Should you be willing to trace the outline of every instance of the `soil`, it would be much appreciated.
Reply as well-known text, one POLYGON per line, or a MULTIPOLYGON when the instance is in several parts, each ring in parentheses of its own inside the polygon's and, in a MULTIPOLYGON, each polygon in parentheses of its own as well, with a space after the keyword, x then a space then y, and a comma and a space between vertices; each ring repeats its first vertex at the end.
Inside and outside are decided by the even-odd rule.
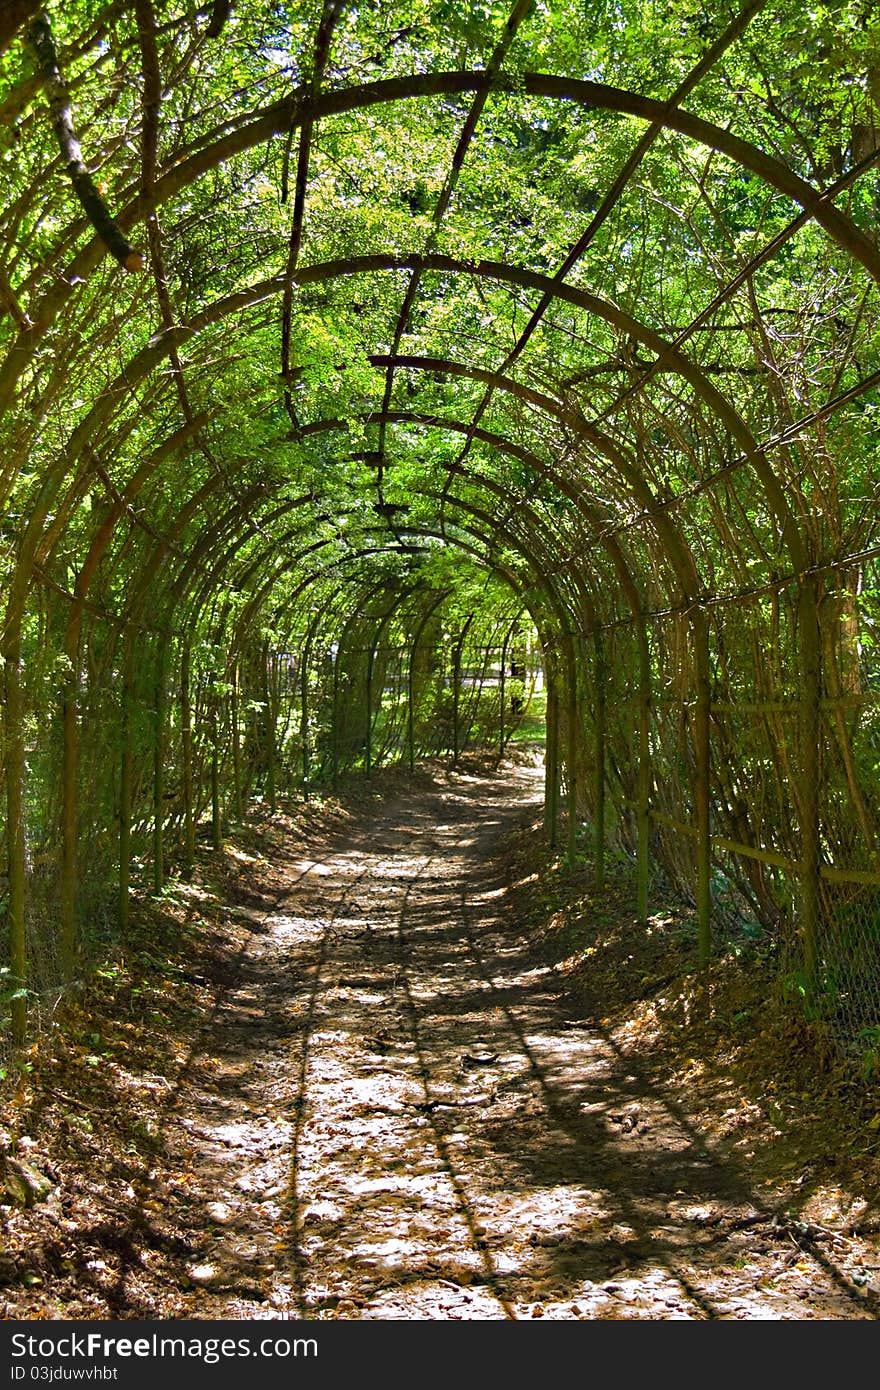
POLYGON ((424 770, 414 781, 384 772, 340 801, 310 802, 236 832, 220 855, 204 850, 194 877, 139 905, 131 938, 105 962, 61 1027, 47 1028, 5 1090, 5 1153, 48 1188, 1 1206, 0 1312, 4 1318, 577 1319, 875 1319, 879 1304, 877 1093, 838 1070, 815 1036, 770 1007, 761 962, 721 961, 705 980, 693 975, 689 908, 664 899, 647 930, 634 926, 630 872, 613 873, 601 898, 590 893, 588 867, 572 874, 540 848, 541 769, 526 762, 424 770))

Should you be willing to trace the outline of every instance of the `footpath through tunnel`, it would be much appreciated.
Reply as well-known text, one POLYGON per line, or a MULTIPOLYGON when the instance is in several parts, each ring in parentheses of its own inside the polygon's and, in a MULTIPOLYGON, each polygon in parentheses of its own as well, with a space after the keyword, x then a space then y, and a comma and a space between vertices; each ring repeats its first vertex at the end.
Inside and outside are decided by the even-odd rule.
MULTIPOLYGON (((541 834, 528 840, 537 878, 575 932, 581 974, 630 997, 682 980, 695 1038, 772 1039, 811 1077, 784 1105, 820 1116, 841 1179, 876 1197, 880 1058, 880 908, 877 618, 880 32, 869 0, 838 0, 807 15, 784 0, 733 5, 560 3, 309 3, 13 0, 0 12, 0 494, 2 717, 0 1062, 16 1119, 3 1139, 11 1206, 29 1198, 14 1152, 38 1108, 33 1069, 83 1035, 83 1018, 145 952, 144 925, 228 868, 255 825, 306 828, 361 795, 385 818, 384 790, 410 778, 414 827, 425 812, 423 777, 510 764, 511 816, 539 733, 541 834), (590 933, 606 912, 631 949, 603 955, 590 933)), ((413 838, 417 877, 390 872, 388 950, 398 951, 411 1057, 438 1045, 406 969, 422 913, 439 942, 452 899, 431 920, 432 865, 446 849, 462 895, 459 949, 479 971, 477 865, 427 826, 413 838)), ((519 1297, 471 1231, 493 1316, 519 1297)), ((451 1210, 469 1220, 445 1133, 435 1130, 451 1210)), ((658 1213, 618 1211, 642 1241, 658 1213)), ((535 1086, 558 1065, 538 1049, 529 1065, 535 1086)), ((589 1149, 590 1122, 581 1117, 568 1139, 589 1149)), ((617 1065, 596 1034, 596 1068, 617 1065)), ((697 1279, 686 1316, 709 1295, 697 1279)), ((514 1044, 493 1032, 486 1056, 514 1044)), ((306 1298, 302 1271, 285 1297, 306 1298)), ((590 1178, 586 1151, 571 1181, 590 1178)))
MULTIPOLYGON (((5 1316, 181 1319, 870 1319, 876 1315, 871 1207, 820 1181, 801 1185, 811 1156, 821 1176, 822 1143, 772 1123, 743 1079, 701 1073, 691 1056, 693 1028, 664 1036, 638 996, 623 1008, 606 992, 599 1010, 585 1008, 551 954, 540 957, 524 923, 538 877, 521 861, 540 825, 541 770, 527 759, 494 770, 473 760, 458 772, 439 764, 410 783, 380 772, 381 795, 352 794, 329 815, 270 819, 237 846, 220 893, 199 878, 156 905, 100 1013, 94 1006, 34 1083, 41 1112, 27 1158, 52 1167, 55 1187, 7 1224, 7 1242, 33 1277, 3 1290, 5 1316), (787 1162, 803 1143, 797 1180, 787 1162)), ((610 917, 606 909, 593 948, 600 957, 610 917)), ((605 940, 610 966, 620 970, 627 958, 605 940)))

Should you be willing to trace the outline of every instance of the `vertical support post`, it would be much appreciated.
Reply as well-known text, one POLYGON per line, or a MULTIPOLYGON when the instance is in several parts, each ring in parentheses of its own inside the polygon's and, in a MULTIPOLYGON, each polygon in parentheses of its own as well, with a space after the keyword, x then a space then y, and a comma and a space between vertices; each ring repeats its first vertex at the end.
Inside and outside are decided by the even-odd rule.
POLYGON ((472 613, 466 620, 455 648, 453 658, 453 766, 458 765, 461 752, 460 705, 460 698, 461 668, 464 642, 476 615, 472 613))
POLYGON ((597 890, 603 890, 605 881, 606 805, 606 760, 607 738, 606 704, 607 674, 602 634, 596 631, 594 641, 595 699, 595 777, 594 800, 594 864, 595 886, 597 890))
POLYGON ((17 627, 15 633, 4 642, 5 681, 6 784, 8 867, 8 914, 10 938, 10 982, 15 996, 11 1004, 12 1042, 18 1046, 25 1041, 27 1024, 27 1004, 24 992, 27 982, 25 915, 26 909, 26 846, 24 804, 25 763, 20 635, 17 627))
POLYGON ((304 799, 308 802, 310 794, 309 785, 310 771, 309 720, 309 689, 308 672, 314 635, 317 620, 309 627, 301 657, 300 680, 300 723, 302 782, 304 799))
POLYGON ((301 704, 300 723, 301 757, 303 792, 305 800, 309 799, 310 754, 308 733, 309 723, 308 678, 308 658, 305 653, 302 658, 300 678, 300 698, 301 704))
POLYGON ((409 657, 407 728, 408 757, 410 773, 414 771, 415 746, 414 741, 415 663, 422 634, 435 611, 449 594, 449 590, 445 590, 440 593, 422 616, 413 635, 409 657))
POLYGON ((270 668, 272 659, 269 642, 265 640, 261 665, 265 714, 266 768, 266 791, 271 811, 275 811, 277 798, 276 779, 276 749, 275 745, 276 713, 273 685, 270 668))
POLYGON ((503 758, 505 747, 505 694, 506 666, 508 650, 512 629, 508 629, 505 635, 502 647, 500 666, 500 682, 499 745, 499 756, 503 758))
POLYGON ((79 663, 79 630, 76 624, 69 654, 72 664, 66 679, 62 710, 62 729, 63 747, 62 758, 61 857, 59 891, 59 936, 62 978, 68 984, 74 979, 77 927, 76 920, 77 870, 79 714, 78 703, 79 663))
POLYGON ((559 705, 556 664, 548 664, 546 673, 547 681, 545 777, 545 830, 549 848, 554 849, 557 843, 559 786, 559 705))
POLYGON ((415 751, 414 738, 414 667, 422 626, 421 623, 410 645, 407 686, 407 739, 408 761, 410 773, 414 772, 415 751))
POLYGON ((332 786, 334 793, 338 791, 339 781, 339 714, 340 710, 339 673, 342 638, 341 636, 333 660, 333 707, 331 737, 331 754, 332 786))
POLYGON ((191 653, 189 640, 184 639, 181 650, 181 679, 180 688, 181 710, 182 782, 184 816, 184 863, 187 870, 191 871, 195 862, 195 835, 193 769, 193 744, 191 690, 191 653))
POLYGON ((639 651, 638 727, 637 843, 637 918, 640 924, 647 923, 648 911, 651 770, 650 763, 650 730, 651 684, 650 657, 646 627, 643 616, 639 614, 637 628, 639 651))
POLYGON ((711 954, 711 826, 710 803, 710 692, 709 629, 707 614, 699 604, 692 617, 695 661, 696 701, 694 731, 696 848, 696 892, 698 943, 698 962, 701 968, 708 966, 711 954))
POLYGON ((457 767, 459 760, 459 742, 460 732, 459 728, 460 712, 460 677, 462 649, 464 638, 463 633, 454 651, 452 676, 453 684, 453 765, 457 767))
POLYGON ((132 798, 133 776, 132 757, 133 645, 131 632, 127 630, 124 641, 123 672, 120 719, 121 755, 120 760, 119 821, 119 926, 123 934, 127 931, 130 907, 131 846, 132 798))
POLYGON ((220 798, 220 742, 218 708, 219 697, 212 678, 210 722, 211 744, 211 771, 212 847, 216 852, 222 850, 222 814, 220 798))
POLYGON ((365 712, 366 716, 364 762, 365 775, 368 780, 371 775, 372 744, 373 704, 373 675, 375 654, 381 628, 380 627, 370 645, 367 662, 365 688, 365 712))
POLYGON ((814 993, 817 981, 819 957, 818 944, 820 909, 820 852, 819 773, 821 671, 821 645, 818 618, 818 602, 815 578, 808 576, 801 579, 798 600, 798 628, 801 674, 800 743, 801 784, 800 788, 801 842, 800 929, 805 980, 808 996, 814 993))
POLYGON ((574 867, 576 857, 579 749, 578 728, 578 686, 575 642, 571 633, 565 633, 566 676, 566 723, 567 823, 567 862, 570 869, 574 867))
POLYGON ((233 813, 236 824, 241 824, 243 820, 240 714, 240 663, 237 655, 233 667, 230 702, 231 737, 233 770, 233 813))
POLYGON ((160 893, 164 885, 164 802, 165 766, 165 644, 158 645, 154 690, 153 786, 153 884, 155 893, 160 893))

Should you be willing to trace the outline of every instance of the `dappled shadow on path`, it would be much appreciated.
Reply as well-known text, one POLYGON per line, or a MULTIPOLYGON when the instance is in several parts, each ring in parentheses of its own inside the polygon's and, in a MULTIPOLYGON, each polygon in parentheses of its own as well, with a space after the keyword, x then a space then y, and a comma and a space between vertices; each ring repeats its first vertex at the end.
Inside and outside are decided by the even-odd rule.
MULTIPOLYGON (((510 766, 502 776, 448 773, 386 802, 365 795, 337 831, 279 847, 271 895, 251 887, 246 917, 159 1113, 149 1166, 132 1186, 127 1218, 106 1222, 104 1270, 79 1270, 111 1316, 494 1319, 553 1318, 863 1318, 875 1316, 872 1294, 854 1284, 828 1252, 797 1238, 779 1193, 756 1187, 744 1162, 695 1123, 682 1090, 647 1077, 600 1019, 573 1016, 552 969, 538 960, 512 905, 503 845, 507 832, 535 816, 540 790, 535 769, 510 766)), ((101 1242, 99 1209, 83 1248, 101 1242)))
MULTIPOLYGON (((689 1119, 679 1100, 641 1079, 599 1022, 568 1017, 551 971, 536 963, 515 921, 508 918, 503 864, 491 858, 500 833, 532 806, 538 789, 521 768, 503 781, 460 779, 401 806, 377 810, 368 824, 341 843, 286 901, 275 942, 281 953, 262 1000, 271 1040, 282 1003, 276 969, 283 959, 288 1052, 271 1067, 273 1089, 284 1094, 293 1138, 283 1180, 259 1206, 275 1220, 269 1306, 287 1316, 408 1318, 637 1317, 862 1317, 871 1315, 860 1292, 791 1241, 768 1195, 758 1196, 743 1165, 716 1150, 689 1119)), ((221 1290, 204 1290, 205 1309, 216 1313, 221 1290)))

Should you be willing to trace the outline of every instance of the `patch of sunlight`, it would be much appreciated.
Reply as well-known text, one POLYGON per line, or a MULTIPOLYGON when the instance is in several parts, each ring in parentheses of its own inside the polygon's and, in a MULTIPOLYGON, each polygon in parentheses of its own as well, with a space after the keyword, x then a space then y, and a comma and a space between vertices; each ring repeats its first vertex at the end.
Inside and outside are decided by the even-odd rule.
POLYGON ((230 857, 240 862, 251 864, 262 862, 263 856, 256 854, 251 854, 233 845, 229 844, 225 847, 230 857))

